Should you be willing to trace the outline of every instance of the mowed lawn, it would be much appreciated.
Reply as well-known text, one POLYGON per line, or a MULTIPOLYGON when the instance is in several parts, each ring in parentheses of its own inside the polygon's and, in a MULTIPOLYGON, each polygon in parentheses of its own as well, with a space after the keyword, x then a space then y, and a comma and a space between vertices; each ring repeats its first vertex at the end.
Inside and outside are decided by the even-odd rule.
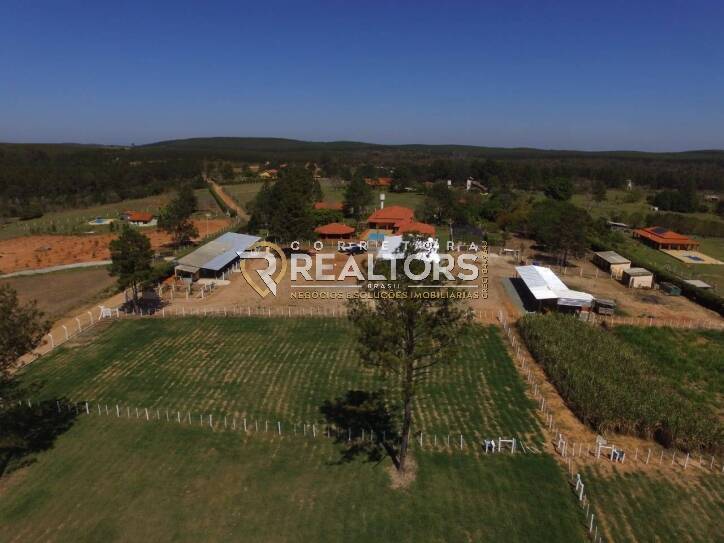
POLYGON ((612 474, 598 468, 593 467, 585 469, 582 475, 593 502, 594 511, 609 541, 652 541, 677 543, 686 542, 724 541, 721 522, 724 509, 724 479, 721 475, 709 474, 696 477, 687 477, 686 484, 661 474, 625 473, 615 469, 612 474))
MULTIPOLYGON (((114 323, 82 348, 60 348, 56 353, 29 366, 21 377, 24 386, 34 385, 28 395, 33 399, 64 397, 74 400, 178 411, 218 418, 225 416, 288 424, 321 422, 320 406, 352 389, 377 390, 390 383, 376 372, 362 367, 356 355, 354 330, 345 320, 325 318, 188 318, 126 320, 114 323)), ((437 368, 418 396, 415 430, 431 435, 464 434, 466 440, 513 435, 531 444, 542 442, 540 427, 532 411, 533 402, 524 395, 524 389, 496 328, 476 326, 472 334, 464 339, 459 359, 437 368)))
POLYGON ((386 463, 355 461, 340 464, 338 448, 330 440, 295 437, 276 438, 220 431, 156 421, 148 422, 85 415, 48 451, 39 455, 36 463, 10 476, 0 494, 0 542, 56 541, 91 542, 129 541, 360 542, 423 542, 459 541, 554 542, 585 541, 582 514, 575 504, 563 474, 552 458, 544 455, 504 455, 479 458, 464 454, 414 453, 418 468, 417 478, 407 489, 391 489, 386 463))

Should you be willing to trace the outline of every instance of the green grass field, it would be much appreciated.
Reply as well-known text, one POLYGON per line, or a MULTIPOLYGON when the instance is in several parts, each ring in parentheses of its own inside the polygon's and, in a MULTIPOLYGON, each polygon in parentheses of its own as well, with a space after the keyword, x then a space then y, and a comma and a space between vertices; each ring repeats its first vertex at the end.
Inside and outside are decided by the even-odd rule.
POLYGON ((721 520, 724 509, 724 496, 721 476, 711 475, 688 478, 686 484, 667 478, 661 474, 645 475, 641 473, 625 473, 615 469, 613 475, 598 468, 593 467, 584 469, 582 476, 592 499, 594 511, 609 541, 650 541, 678 543, 687 542, 722 541, 721 520))
POLYGON ((626 200, 630 195, 626 190, 620 189, 608 189, 605 201, 599 202, 594 201, 590 193, 582 193, 574 194, 571 199, 572 203, 587 210, 594 218, 598 218, 602 217, 608 219, 621 216, 622 214, 629 215, 633 213, 639 213, 645 216, 650 213, 650 205, 646 201, 645 196, 638 201, 632 202, 626 200))
POLYGON ((254 199, 256 195, 261 189, 264 183, 262 180, 261 182, 237 184, 229 184, 223 185, 224 191, 237 201, 239 205, 246 208, 247 204, 254 199))
POLYGON ((577 510, 561 470, 550 457, 541 455, 489 456, 480 460, 468 455, 414 453, 419 473, 411 486, 403 490, 391 490, 385 464, 356 461, 340 464, 338 451, 329 440, 294 437, 274 438, 211 430, 168 423, 85 416, 60 438, 53 449, 39 455, 37 463, 11 476, 0 498, 0 540, 5 542, 50 541, 243 541, 247 542, 374 541, 424 542, 484 540, 562 542, 584 541, 581 512, 577 510))
MULTIPOLYGON (((424 198, 422 194, 405 192, 403 193, 393 192, 389 190, 381 191, 373 188, 374 198, 373 207, 379 207, 379 198, 380 192, 384 192, 386 196, 385 205, 398 205, 408 207, 414 210, 421 204, 424 198)), ((323 192, 323 197, 325 201, 334 202, 342 202, 344 199, 344 188, 336 186, 331 182, 323 180, 321 184, 323 192)))
MULTIPOLYGON (((87 400, 211 414, 215 417, 227 415, 290 423, 320 421, 319 408, 325 400, 331 400, 354 388, 378 389, 385 383, 374 371, 361 369, 355 353, 355 340, 351 326, 339 319, 229 318, 200 318, 139 320, 116 322, 83 349, 60 348, 55 354, 32 365, 22 375, 22 382, 42 385, 33 395, 38 399, 65 396, 77 401, 87 400)), ((466 341, 461 357, 448 368, 437 368, 431 382, 424 385, 417 400, 418 413, 415 428, 429 434, 463 433, 467 439, 516 435, 531 444, 542 440, 539 426, 531 411, 532 402, 524 395, 523 385, 506 352, 496 329, 478 327, 466 341)))
POLYGON ((712 330, 693 330, 649 327, 645 328, 626 326, 620 326, 613 329, 614 334, 628 343, 654 363, 657 374, 671 387, 698 404, 706 405, 718 412, 724 408, 722 397, 724 393, 724 332, 712 330))
POLYGON ((116 417, 115 413, 83 415, 46 451, 35 454, 35 462, 0 479, 0 540, 8 542, 42 540, 65 541, 443 541, 484 540, 568 542, 584 540, 583 519, 559 465, 547 454, 471 455, 472 436, 521 435, 531 442, 541 440, 540 430, 520 380, 495 328, 478 327, 465 343, 465 352, 450 369, 435 376, 436 386, 425 386, 416 427, 431 432, 460 431, 466 433, 466 450, 413 446, 418 476, 407 488, 394 490, 390 485, 389 462, 341 461, 340 447, 322 435, 315 438, 285 426, 283 435, 239 429, 223 428, 221 414, 309 422, 319 419, 318 405, 354 387, 377 387, 380 377, 357 366, 350 326, 344 321, 328 319, 190 318, 120 321, 30 366, 19 378, 29 388, 35 384, 34 398, 64 397, 160 408, 161 420, 116 417), (185 422, 165 421, 165 407, 214 414, 218 427, 185 422))
POLYGON ((8 239, 30 234, 77 234, 92 231, 99 233, 106 233, 110 230, 108 225, 89 225, 87 222, 98 217, 118 219, 120 213, 127 210, 143 211, 157 213, 171 198, 170 192, 158 195, 139 199, 124 200, 116 203, 47 213, 40 218, 23 221, 17 221, 0 226, 0 239, 8 239))
MULTIPOLYGON (((79 234, 91 232, 98 233, 107 233, 111 231, 109 225, 91 225, 87 223, 97 217, 118 219, 121 213, 128 210, 143 211, 157 214, 171 199, 174 194, 170 192, 144 198, 124 200, 116 203, 46 213, 42 217, 25 221, 17 221, 0 225, 0 240, 35 234, 79 234)), ((198 217, 203 217, 206 213, 210 213, 214 216, 222 216, 222 211, 207 188, 194 190, 198 200, 198 217)))

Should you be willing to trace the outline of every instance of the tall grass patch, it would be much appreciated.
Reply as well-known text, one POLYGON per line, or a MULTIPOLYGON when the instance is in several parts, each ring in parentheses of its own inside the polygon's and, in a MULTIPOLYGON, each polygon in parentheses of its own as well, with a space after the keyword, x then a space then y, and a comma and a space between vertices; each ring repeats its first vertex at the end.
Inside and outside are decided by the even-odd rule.
POLYGON ((681 388, 672 385, 645 351, 637 349, 615 333, 561 314, 543 315, 527 315, 518 322, 521 334, 533 356, 541 363, 550 379, 573 412, 584 422, 599 432, 614 431, 654 438, 665 446, 674 446, 687 450, 717 450, 721 447, 722 427, 711 404, 698 401, 681 388))

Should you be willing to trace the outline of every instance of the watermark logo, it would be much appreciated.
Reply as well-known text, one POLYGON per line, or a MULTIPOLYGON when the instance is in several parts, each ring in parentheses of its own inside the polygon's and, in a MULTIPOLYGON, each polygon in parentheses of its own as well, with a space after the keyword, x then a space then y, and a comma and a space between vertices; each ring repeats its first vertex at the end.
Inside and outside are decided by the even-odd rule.
POLYGON ((258 241, 248 249, 250 254, 240 253, 236 253, 241 257, 240 265, 240 269, 243 276, 249 285, 263 298, 270 294, 277 296, 277 286, 286 273, 287 267, 287 260, 285 255, 281 248, 276 244, 264 241, 258 241), (267 265, 265 269, 252 270, 246 268, 249 255, 257 259, 265 259, 267 265), (277 261, 275 254, 279 257, 280 263, 279 270, 277 270, 277 261), (262 284, 260 285, 253 272, 255 270, 262 284))
POLYGON ((366 242, 340 242, 337 252, 322 252, 325 247, 321 241, 314 242, 313 250, 304 250, 298 241, 292 242, 287 253, 275 244, 259 240, 245 252, 239 252, 241 273, 247 282, 262 299, 271 294, 277 297, 279 284, 290 266, 290 299, 342 299, 384 297, 391 293, 398 297, 450 297, 472 299, 488 299, 488 247, 486 242, 455 245, 448 241, 446 252, 439 252, 439 242, 433 239, 404 240, 400 235, 388 244, 386 240, 377 245, 374 253, 366 242), (266 261, 263 269, 249 265, 249 260, 266 261), (386 266, 376 267, 376 261, 387 261, 386 266))

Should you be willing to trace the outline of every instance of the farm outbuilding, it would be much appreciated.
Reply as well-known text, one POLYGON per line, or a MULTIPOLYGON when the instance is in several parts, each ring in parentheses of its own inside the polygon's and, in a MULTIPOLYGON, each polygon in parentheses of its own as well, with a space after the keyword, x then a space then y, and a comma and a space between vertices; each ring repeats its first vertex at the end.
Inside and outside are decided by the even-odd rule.
POLYGON ((620 279, 624 270, 630 268, 631 264, 631 261, 613 251, 594 252, 593 261, 597 266, 611 274, 615 279, 620 279))
POLYGON ((628 288, 653 288, 653 273, 645 268, 629 268, 624 270, 623 269, 622 281, 628 288))
POLYGON ((569 289, 550 268, 533 265, 527 266, 516 266, 516 271, 525 288, 529 304, 533 304, 538 310, 549 309, 556 309, 563 312, 590 312, 594 298, 591 294, 569 289))
POLYGON ((189 254, 179 259, 175 268, 175 276, 195 280, 201 278, 222 278, 239 264, 242 254, 254 255, 247 250, 261 238, 254 236, 228 232, 198 248, 189 254))

